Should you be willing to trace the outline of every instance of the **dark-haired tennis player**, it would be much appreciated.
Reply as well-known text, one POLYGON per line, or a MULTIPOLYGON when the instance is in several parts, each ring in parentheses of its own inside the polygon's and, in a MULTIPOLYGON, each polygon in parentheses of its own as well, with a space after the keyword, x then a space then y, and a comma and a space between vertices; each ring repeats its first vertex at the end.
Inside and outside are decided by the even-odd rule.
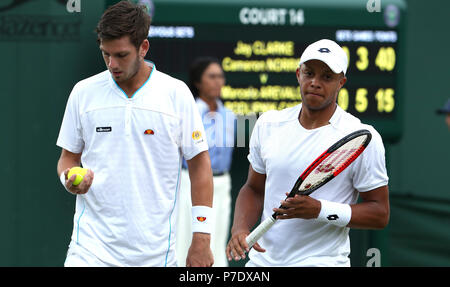
POLYGON ((207 143, 201 118, 190 90, 184 83, 158 71, 154 64, 143 60, 150 46, 147 39, 150 23, 149 15, 140 7, 124 0, 107 9, 97 26, 99 46, 108 70, 77 83, 70 94, 57 143, 62 149, 57 169, 62 182, 68 191, 77 195, 73 230, 65 266, 176 266, 175 243, 178 194, 182 157, 187 158, 192 190, 193 236, 187 259, 188 266, 212 266, 213 260, 210 245, 212 196, 212 175, 207 143), (67 178, 68 169, 81 164, 90 171, 79 186, 72 186, 72 179, 67 178))
POLYGON ((245 258, 245 252, 249 250, 245 239, 260 217, 263 221, 275 211, 281 213, 278 222, 253 246, 248 255, 250 259, 246 266, 350 266, 349 228, 382 229, 387 225, 389 219, 388 178, 386 170, 383 141, 377 131, 371 126, 362 124, 360 120, 341 109, 336 102, 339 91, 347 81, 345 74, 348 66, 348 59, 344 50, 336 43, 330 40, 323 39, 308 46, 303 53, 296 73, 302 97, 302 104, 280 111, 265 112, 258 120, 251 135, 249 159, 250 165, 247 181, 241 189, 236 202, 232 236, 228 244, 226 252, 229 260, 245 258), (332 144, 346 135, 359 129, 368 129, 372 135, 372 140, 362 155, 337 177, 308 196, 297 196, 283 200, 292 187, 303 170, 332 144), (363 200, 357 204, 358 195, 363 200), (279 209, 280 201, 284 209, 279 209))

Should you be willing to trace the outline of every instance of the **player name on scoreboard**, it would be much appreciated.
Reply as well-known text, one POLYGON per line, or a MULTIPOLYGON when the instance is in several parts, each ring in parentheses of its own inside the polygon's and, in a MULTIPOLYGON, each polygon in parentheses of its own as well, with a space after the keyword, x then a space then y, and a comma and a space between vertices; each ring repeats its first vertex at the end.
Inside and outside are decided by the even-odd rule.
MULTIPOLYGON (((301 96, 299 87, 294 75, 300 61, 299 56, 308 43, 289 41, 268 41, 260 40, 248 41, 238 40, 233 44, 232 53, 221 58, 222 67, 227 76, 227 83, 222 90, 222 96, 225 106, 230 109, 238 115, 257 114, 273 109, 278 110, 294 106, 301 103, 301 96), (247 77, 247 84, 239 83, 235 79, 247 77)), ((392 80, 396 64, 396 55, 395 44, 397 40, 396 31, 381 31, 347 32, 340 30, 335 33, 341 38, 348 41, 341 44, 349 59, 348 82, 340 91, 337 101, 341 108, 359 116, 375 116, 381 114, 389 116, 395 109, 395 86, 392 80)))

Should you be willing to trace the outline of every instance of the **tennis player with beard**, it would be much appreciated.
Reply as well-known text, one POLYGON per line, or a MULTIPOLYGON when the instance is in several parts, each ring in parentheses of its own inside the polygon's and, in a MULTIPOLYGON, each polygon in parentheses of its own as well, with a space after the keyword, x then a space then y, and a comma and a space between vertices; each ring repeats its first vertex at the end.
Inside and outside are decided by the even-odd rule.
POLYGON ((213 258, 210 247, 211 217, 213 190, 211 165, 202 121, 190 90, 184 83, 157 70, 155 64, 143 60, 150 46, 147 38, 151 19, 143 8, 123 0, 107 9, 97 26, 98 41, 107 70, 77 83, 69 96, 57 143, 63 149, 56 169, 62 183, 69 192, 77 196, 72 237, 64 266, 176 266, 175 246, 177 205, 182 158, 187 159, 192 191, 193 236, 187 259, 188 266, 212 266, 213 258), (82 183, 76 186, 72 184, 75 176, 67 178, 68 168, 81 165, 89 170, 82 183))

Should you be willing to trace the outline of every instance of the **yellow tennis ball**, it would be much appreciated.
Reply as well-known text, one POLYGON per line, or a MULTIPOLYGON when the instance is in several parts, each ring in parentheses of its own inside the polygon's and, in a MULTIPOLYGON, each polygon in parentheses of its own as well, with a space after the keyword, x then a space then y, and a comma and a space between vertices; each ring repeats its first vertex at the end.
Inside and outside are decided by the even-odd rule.
POLYGON ((69 180, 72 176, 72 175, 76 174, 76 177, 73 183, 72 183, 74 186, 79 185, 82 181, 84 177, 87 172, 87 169, 79 167, 74 167, 70 169, 68 173, 68 178, 69 180))

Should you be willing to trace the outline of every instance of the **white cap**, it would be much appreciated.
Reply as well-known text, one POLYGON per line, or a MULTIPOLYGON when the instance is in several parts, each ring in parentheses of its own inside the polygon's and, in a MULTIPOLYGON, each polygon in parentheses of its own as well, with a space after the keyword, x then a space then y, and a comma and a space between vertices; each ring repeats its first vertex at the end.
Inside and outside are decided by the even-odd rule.
POLYGON ((310 60, 319 60, 327 64, 332 71, 337 74, 343 72, 345 76, 348 64, 348 59, 347 55, 343 49, 335 42, 331 40, 326 39, 322 39, 309 45, 304 51, 300 59, 299 66, 304 63, 310 60))

